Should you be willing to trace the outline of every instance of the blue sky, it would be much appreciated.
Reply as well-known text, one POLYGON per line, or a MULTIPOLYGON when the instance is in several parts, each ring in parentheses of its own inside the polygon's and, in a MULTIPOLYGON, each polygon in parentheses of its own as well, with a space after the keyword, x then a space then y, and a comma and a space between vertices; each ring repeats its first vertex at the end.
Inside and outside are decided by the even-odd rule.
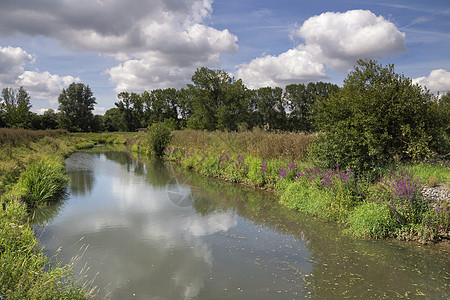
POLYGON ((435 92, 445 93, 450 90, 450 0, 408 1, 343 1, 319 0, 311 1, 279 0, 275 1, 237 0, 63 0, 1 0, 0 5, 0 87, 23 85, 32 96, 33 111, 41 112, 49 108, 57 109, 57 98, 61 91, 72 82, 81 82, 90 86, 97 100, 96 113, 101 113, 114 106, 117 94, 123 90, 141 92, 158 88, 185 87, 196 68, 203 66, 227 71, 251 88, 317 81, 333 82, 340 85, 358 58, 374 58, 384 64, 394 63, 397 72, 402 73, 435 92))

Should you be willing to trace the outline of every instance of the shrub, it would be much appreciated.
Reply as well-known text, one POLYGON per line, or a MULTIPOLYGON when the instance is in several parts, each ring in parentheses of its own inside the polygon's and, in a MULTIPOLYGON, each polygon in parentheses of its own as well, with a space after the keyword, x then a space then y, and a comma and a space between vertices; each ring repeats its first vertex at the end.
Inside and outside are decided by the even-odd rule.
POLYGON ((148 142, 150 149, 151 153, 157 156, 163 156, 165 147, 169 144, 171 138, 171 132, 169 128, 162 123, 155 123, 148 128, 148 142))
POLYGON ((22 195, 22 200, 26 202, 29 207, 36 207, 57 199, 62 195, 68 182, 68 178, 66 175, 64 168, 61 163, 54 161, 39 160, 31 165, 19 176, 18 187, 22 195))
POLYGON ((395 229, 397 225, 396 221, 391 209, 386 205, 373 202, 366 202, 356 207, 350 214, 347 221, 349 227, 348 232, 357 237, 376 238, 381 238, 389 236, 395 229))
POLYGON ((421 86, 412 84, 411 79, 395 73, 393 65, 384 67, 371 60, 367 61, 359 60, 359 66, 345 79, 343 88, 324 101, 319 102, 315 108, 317 112, 315 119, 316 127, 325 133, 317 141, 314 154, 329 166, 339 163, 347 167, 351 167, 357 171, 369 171, 381 165, 385 165, 400 160, 417 160, 431 156, 432 148, 437 148, 436 143, 445 131, 444 123, 435 98, 432 94, 425 90, 421 86))

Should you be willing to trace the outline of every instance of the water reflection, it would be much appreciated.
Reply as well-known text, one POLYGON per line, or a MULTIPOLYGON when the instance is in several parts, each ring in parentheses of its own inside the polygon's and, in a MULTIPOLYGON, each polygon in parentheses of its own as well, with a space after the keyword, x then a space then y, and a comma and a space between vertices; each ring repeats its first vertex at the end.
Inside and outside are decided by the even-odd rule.
POLYGON ((79 264, 80 270, 86 261, 89 266, 88 279, 98 273, 96 284, 106 289, 101 291, 100 297, 111 291, 111 299, 254 299, 286 299, 309 297, 320 299, 369 296, 377 298, 424 294, 431 299, 449 295, 449 253, 446 249, 423 248, 395 242, 355 240, 341 234, 341 229, 337 226, 280 207, 271 194, 224 182, 201 177, 159 160, 151 159, 145 162, 132 158, 124 152, 76 153, 66 163, 70 177, 79 183, 71 187, 71 195, 42 233, 41 239, 50 255, 63 246, 62 254, 67 261, 76 255, 83 244, 90 245, 79 264), (80 176, 91 180, 78 180, 80 176))

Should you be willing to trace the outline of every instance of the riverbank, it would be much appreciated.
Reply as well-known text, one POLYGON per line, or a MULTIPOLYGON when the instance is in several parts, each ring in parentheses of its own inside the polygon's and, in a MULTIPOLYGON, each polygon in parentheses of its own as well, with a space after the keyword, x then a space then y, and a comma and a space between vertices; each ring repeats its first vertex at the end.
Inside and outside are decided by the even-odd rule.
MULTIPOLYGON (((203 175, 274 190, 278 193, 281 203, 292 209, 305 212, 332 222, 338 222, 345 225, 348 234, 361 238, 382 238, 391 237, 404 240, 416 240, 422 243, 445 241, 449 241, 450 217, 448 195, 450 176, 448 162, 432 163, 421 163, 391 166, 379 170, 377 180, 370 180, 361 174, 357 175, 350 169, 343 169, 338 165, 333 168, 323 168, 308 159, 308 148, 312 143, 315 135, 288 133, 280 134, 260 131, 236 133, 190 131, 175 131, 171 142, 165 151, 165 157, 203 175)), ((145 136, 129 139, 127 145, 130 150, 142 153, 148 153, 145 136)))
MULTIPOLYGON (((446 192, 449 188, 450 174, 447 161, 392 166, 379 169, 377 181, 363 175, 355 175, 353 170, 342 169, 338 165, 331 169, 317 167, 318 163, 309 159, 308 150, 317 134, 265 132, 261 130, 241 132, 215 132, 184 130, 173 131, 171 143, 165 150, 164 157, 176 162, 205 176, 216 177, 225 180, 273 190, 279 195, 281 203, 294 210, 302 211, 329 221, 342 223, 347 227, 346 233, 361 238, 382 238, 391 237, 404 240, 416 240, 422 243, 445 241, 449 241, 450 217, 449 204, 446 192)), ((128 150, 147 155, 151 153, 145 133, 117 133, 113 136, 106 134, 90 138, 105 142, 108 138, 123 141, 128 150)))
POLYGON ((89 285, 83 285, 75 280, 71 271, 72 265, 60 265, 57 261, 57 257, 48 258, 34 235, 33 230, 30 224, 33 217, 29 212, 32 207, 44 206, 53 201, 58 201, 64 192, 67 181, 64 169, 64 158, 76 150, 76 145, 84 140, 77 137, 70 136, 68 132, 60 130, 39 131, 4 129, 0 129, 0 196, 2 205, 0 209, 0 296, 6 299, 88 299, 94 292, 89 285))

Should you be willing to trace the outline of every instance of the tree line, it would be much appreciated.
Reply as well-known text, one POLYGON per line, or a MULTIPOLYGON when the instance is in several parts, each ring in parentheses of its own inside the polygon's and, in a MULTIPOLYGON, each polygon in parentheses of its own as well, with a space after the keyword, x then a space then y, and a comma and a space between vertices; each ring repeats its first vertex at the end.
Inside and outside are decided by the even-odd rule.
POLYGON ((266 87, 255 90, 249 89, 243 84, 241 79, 232 78, 227 72, 205 68, 199 68, 192 77, 192 83, 181 89, 168 88, 145 91, 141 94, 126 92, 120 93, 114 108, 107 110, 103 118, 105 129, 109 131, 133 131, 139 128, 145 128, 154 123, 163 122, 172 129, 224 130, 233 131, 250 129, 254 127, 267 127, 271 129, 301 131, 310 131, 315 129, 311 120, 314 104, 340 89, 337 85, 323 82, 304 84, 294 84, 286 86, 285 91, 278 87, 266 87))
POLYGON ((0 127, 47 129, 62 128, 71 131, 134 131, 140 128, 145 128, 154 123, 162 122, 172 129, 226 130, 233 131, 250 129, 254 127, 290 131, 315 131, 311 116, 315 115, 313 106, 339 90, 338 85, 322 82, 303 84, 293 84, 286 86, 285 90, 279 87, 265 87, 254 90, 246 87, 241 80, 231 77, 226 71, 214 70, 203 67, 197 69, 186 88, 177 89, 173 88, 150 90, 139 94, 125 91, 118 94, 114 107, 107 110, 103 116, 92 114, 96 100, 89 86, 81 83, 72 83, 68 88, 63 90, 58 98, 59 112, 48 110, 42 116, 31 112, 30 96, 22 86, 16 90, 8 87, 3 89, 0 110, 0 127))

